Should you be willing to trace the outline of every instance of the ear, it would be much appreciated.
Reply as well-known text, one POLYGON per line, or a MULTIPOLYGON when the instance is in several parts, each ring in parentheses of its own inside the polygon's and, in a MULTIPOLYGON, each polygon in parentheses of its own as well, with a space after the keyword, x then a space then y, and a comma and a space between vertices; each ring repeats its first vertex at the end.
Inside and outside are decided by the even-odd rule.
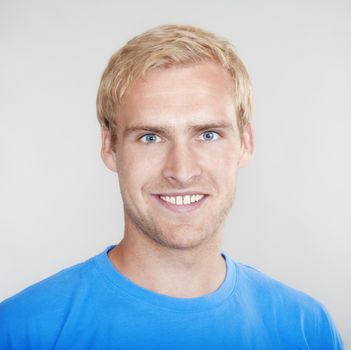
POLYGON ((241 145, 240 155, 239 164, 238 162, 239 167, 244 167, 249 163, 252 158, 254 150, 254 140, 253 127, 251 122, 250 122, 245 125, 243 131, 241 145))
POLYGON ((102 127, 101 130, 102 143, 101 152, 101 157, 106 166, 113 172, 117 172, 116 155, 116 153, 111 141, 111 136, 110 132, 106 127, 102 127))

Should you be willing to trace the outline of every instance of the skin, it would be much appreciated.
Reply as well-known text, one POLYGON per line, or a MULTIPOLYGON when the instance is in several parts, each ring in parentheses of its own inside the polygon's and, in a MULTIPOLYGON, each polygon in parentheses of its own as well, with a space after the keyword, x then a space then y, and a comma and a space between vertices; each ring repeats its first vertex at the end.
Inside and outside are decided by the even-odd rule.
POLYGON ((123 240, 108 255, 116 268, 129 279, 140 286, 158 293, 185 298, 201 296, 217 289, 224 280, 226 271, 225 261, 220 254, 224 222, 234 200, 237 170, 248 163, 252 156, 254 146, 252 125, 250 123, 244 128, 241 143, 236 118, 233 85, 229 74, 216 64, 208 62, 189 66, 165 68, 150 72, 145 79, 137 81, 128 92, 119 108, 117 120, 118 127, 116 145, 111 145, 109 131, 103 127, 101 156, 107 167, 117 173, 124 206, 125 231, 123 240), (207 194, 200 207, 188 212, 175 212, 162 205, 156 195, 161 194, 184 194, 189 192, 207 194))

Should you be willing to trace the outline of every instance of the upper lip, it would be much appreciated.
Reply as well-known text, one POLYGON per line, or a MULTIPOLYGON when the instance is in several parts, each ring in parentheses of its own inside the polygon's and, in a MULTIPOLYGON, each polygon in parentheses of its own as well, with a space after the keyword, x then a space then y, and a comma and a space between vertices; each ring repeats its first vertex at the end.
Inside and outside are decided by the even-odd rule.
POLYGON ((158 196, 163 196, 174 197, 178 196, 195 195, 208 195, 206 194, 201 192, 191 191, 190 192, 174 193, 164 193, 154 194, 158 196))

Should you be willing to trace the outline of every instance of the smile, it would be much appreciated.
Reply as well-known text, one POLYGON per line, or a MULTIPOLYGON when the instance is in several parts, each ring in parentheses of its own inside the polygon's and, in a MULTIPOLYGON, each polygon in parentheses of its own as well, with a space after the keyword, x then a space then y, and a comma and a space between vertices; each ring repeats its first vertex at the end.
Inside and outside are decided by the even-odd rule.
POLYGON ((192 211, 200 207, 208 196, 204 194, 188 193, 190 194, 174 195, 172 194, 166 195, 167 194, 157 195, 154 196, 160 204, 174 212, 183 213, 192 211))
POLYGON ((184 196, 170 196, 172 197, 166 196, 160 196, 161 199, 169 203, 171 203, 177 205, 182 205, 194 203, 199 201, 205 196, 203 195, 188 195, 184 196))

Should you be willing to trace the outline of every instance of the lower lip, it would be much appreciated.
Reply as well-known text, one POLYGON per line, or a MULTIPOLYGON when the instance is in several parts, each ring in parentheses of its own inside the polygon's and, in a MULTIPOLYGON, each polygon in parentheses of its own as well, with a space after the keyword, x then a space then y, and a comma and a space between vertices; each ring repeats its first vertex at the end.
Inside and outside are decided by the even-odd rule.
POLYGON ((179 213, 185 213, 193 211, 200 207, 205 201, 208 196, 206 195, 200 200, 196 202, 188 204, 178 205, 167 202, 161 199, 158 195, 154 195, 154 199, 155 197, 161 205, 174 212, 179 213))

